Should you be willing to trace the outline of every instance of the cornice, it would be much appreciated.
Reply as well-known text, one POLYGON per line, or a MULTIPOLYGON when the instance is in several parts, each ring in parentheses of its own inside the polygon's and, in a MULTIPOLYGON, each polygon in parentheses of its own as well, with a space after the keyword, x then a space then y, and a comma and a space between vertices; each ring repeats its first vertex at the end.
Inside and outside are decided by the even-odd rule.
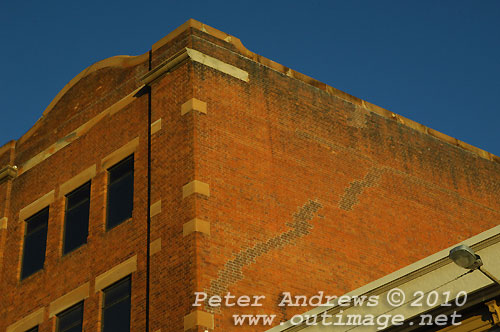
POLYGON ((2 182, 15 179, 17 177, 18 171, 17 166, 15 166, 7 165, 0 170, 0 183, 2 183, 2 182))

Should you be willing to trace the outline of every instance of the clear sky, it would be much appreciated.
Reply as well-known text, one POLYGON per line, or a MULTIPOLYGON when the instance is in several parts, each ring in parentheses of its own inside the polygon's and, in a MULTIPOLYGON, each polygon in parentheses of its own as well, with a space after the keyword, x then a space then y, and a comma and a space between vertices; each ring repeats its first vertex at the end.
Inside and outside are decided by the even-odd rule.
POLYGON ((353 95, 500 156, 500 9, 500 0, 463 1, 459 0, 403 0, 263 1, 92 1, 14 1, 0 0, 0 61, 1 65, 0 88, 0 146, 12 139, 17 139, 33 125, 51 101, 67 82, 92 63, 116 55, 136 55, 146 53, 154 43, 191 17, 239 38, 248 49, 353 95))

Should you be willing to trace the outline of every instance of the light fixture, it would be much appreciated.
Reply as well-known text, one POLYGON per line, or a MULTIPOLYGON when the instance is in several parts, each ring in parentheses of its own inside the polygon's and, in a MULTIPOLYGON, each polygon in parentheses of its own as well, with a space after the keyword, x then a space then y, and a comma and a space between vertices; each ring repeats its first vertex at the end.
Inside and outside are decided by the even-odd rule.
POLYGON ((450 259, 456 263, 460 267, 472 270, 476 269, 483 265, 481 258, 477 254, 476 255, 472 249, 465 245, 459 245, 451 250, 449 255, 450 259))
POLYGON ((449 257, 454 263, 463 268, 468 269, 472 271, 477 270, 481 271, 484 275, 494 282, 500 285, 500 280, 499 280, 489 272, 485 269, 480 267, 484 264, 483 263, 479 255, 475 254, 472 248, 462 244, 450 250, 449 257))

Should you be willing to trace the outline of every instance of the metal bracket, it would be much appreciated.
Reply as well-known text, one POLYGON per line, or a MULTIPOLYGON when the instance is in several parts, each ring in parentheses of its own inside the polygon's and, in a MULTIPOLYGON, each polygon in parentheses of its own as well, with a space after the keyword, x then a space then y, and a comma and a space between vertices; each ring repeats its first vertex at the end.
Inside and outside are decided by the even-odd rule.
POLYGON ((3 181, 11 180, 17 177, 18 171, 17 166, 13 166, 7 165, 0 170, 0 183, 5 182, 3 181))
POLYGON ((495 299, 491 301, 485 303, 488 307, 491 314, 492 312, 493 322, 494 324, 498 326, 500 326, 500 308, 497 304, 495 299))

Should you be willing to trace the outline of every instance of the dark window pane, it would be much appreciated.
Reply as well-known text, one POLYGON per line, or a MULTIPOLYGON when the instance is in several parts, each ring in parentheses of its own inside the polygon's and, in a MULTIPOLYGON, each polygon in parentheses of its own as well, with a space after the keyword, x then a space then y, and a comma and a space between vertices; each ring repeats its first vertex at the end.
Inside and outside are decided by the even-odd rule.
POLYGON ((86 243, 87 243, 89 218, 90 196, 90 181, 77 189, 66 195, 67 199, 65 222, 63 254, 68 253, 86 243))
POLYGON ((47 207, 34 215, 26 219, 27 225, 26 230, 26 234, 28 234, 32 233, 36 231, 42 227, 46 227, 47 223, 49 208, 47 207))
POLYGON ((23 268, 23 278, 24 278, 43 268, 45 255, 46 239, 46 228, 42 228, 37 232, 32 233, 26 237, 25 242, 23 268))
POLYGON ((81 325, 79 326, 75 326, 64 331, 65 332, 80 332, 82 331, 82 327, 81 325))
POLYGON ((89 200, 90 196, 90 182, 87 182, 87 183, 78 188, 66 195, 67 199, 67 209, 70 209, 76 206, 81 203, 83 203, 89 200))
POLYGON ((130 288, 130 284, 129 280, 131 279, 127 279, 114 285, 113 286, 106 289, 105 292, 106 295, 104 301, 104 306, 107 307, 112 305, 115 303, 120 301, 129 296, 130 288))
POLYGON ((83 314, 83 302, 78 304, 57 315, 58 319, 58 327, 57 332, 82 332, 83 314))
POLYGON ((46 242, 47 236, 48 214, 49 210, 48 207, 26 220, 26 233, 24 241, 23 259, 21 277, 23 279, 31 275, 37 271, 43 268, 45 258, 46 242))
POLYGON ((113 167, 109 169, 108 201, 107 218, 107 229, 111 229, 126 220, 132 217, 133 203, 133 184, 134 180, 133 163, 134 160, 132 155, 113 167))
POLYGON ((118 331, 122 332, 130 331, 130 318, 126 319, 126 317, 130 317, 130 304, 124 301, 115 304, 110 307, 104 309, 104 314, 103 332, 111 332, 118 331))
POLYGON ((108 201, 108 229, 113 227, 128 219, 132 217, 133 199, 133 176, 128 176, 109 186, 108 201))
POLYGON ((103 332, 111 332, 118 331, 122 332, 130 331, 130 278, 128 277, 109 287, 104 290, 103 324, 103 332))
POLYGON ((109 169, 110 175, 110 183, 114 183, 116 181, 132 172, 133 172, 134 166, 134 157, 135 156, 131 155, 114 166, 109 169))
POLYGON ((38 326, 35 326, 35 327, 28 330, 25 332, 38 332, 38 326))

